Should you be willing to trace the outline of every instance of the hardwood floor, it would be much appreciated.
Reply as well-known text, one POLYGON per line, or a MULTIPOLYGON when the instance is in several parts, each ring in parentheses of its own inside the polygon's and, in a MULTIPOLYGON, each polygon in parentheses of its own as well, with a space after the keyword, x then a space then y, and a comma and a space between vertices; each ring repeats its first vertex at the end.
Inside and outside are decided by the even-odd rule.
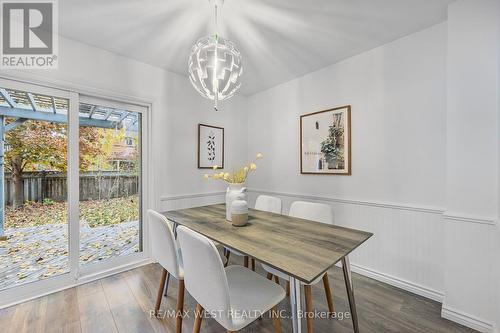
MULTIPOLYGON (((161 275, 161 266, 152 264, 74 288, 66 290, 15 306, 0 310, 0 331, 8 333, 37 332, 141 332, 175 332, 175 318, 156 319, 149 314, 154 311, 156 294, 161 275)), ((361 332, 370 333, 380 332, 389 333, 413 332, 417 333, 438 332, 475 332, 440 317, 440 304, 368 278, 353 273, 353 278, 361 332)), ((341 270, 334 268, 329 273, 332 288, 335 311, 342 312, 349 309, 341 270)), ((334 319, 314 319, 314 332, 352 333, 352 324, 349 317, 342 320, 334 319)), ((319 311, 328 311, 322 282, 312 287, 313 308, 319 311)), ((271 318, 267 316, 256 321, 240 332, 274 332, 271 318)), ((167 298, 163 299, 161 309, 174 311, 176 306, 177 284, 176 279, 171 279, 167 298)), ((183 320, 183 332, 191 332, 194 324, 193 312, 196 302, 186 291, 185 300, 185 309, 189 311, 190 317, 183 320)), ((214 319, 203 319, 201 332, 205 333, 226 332, 214 319)), ((291 320, 281 318, 283 332, 291 332, 291 320)), ((287 299, 279 305, 279 309, 289 312, 289 304, 287 299)), ((244 262, 241 257, 233 256, 232 264, 244 262)), ((306 322, 302 319, 303 331, 306 331, 306 322)), ((256 269, 264 275, 259 264, 256 269)))

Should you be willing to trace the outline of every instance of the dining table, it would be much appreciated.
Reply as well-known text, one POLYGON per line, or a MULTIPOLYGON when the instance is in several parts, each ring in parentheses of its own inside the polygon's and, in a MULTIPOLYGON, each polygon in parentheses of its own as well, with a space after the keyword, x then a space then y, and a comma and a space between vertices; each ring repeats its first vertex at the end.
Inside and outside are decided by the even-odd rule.
POLYGON ((226 220, 226 211, 225 204, 214 204, 205 206, 168 211, 161 213, 176 226, 181 225, 193 230, 222 245, 227 248, 235 250, 262 263, 272 267, 288 275, 290 284, 290 300, 293 332, 298 333, 302 332, 301 323, 301 284, 310 284, 339 262, 341 261, 354 332, 360 332, 349 259, 349 254, 373 235, 372 233, 331 224, 327 224, 285 215, 250 209, 248 213, 248 223, 241 227, 236 227, 226 220))

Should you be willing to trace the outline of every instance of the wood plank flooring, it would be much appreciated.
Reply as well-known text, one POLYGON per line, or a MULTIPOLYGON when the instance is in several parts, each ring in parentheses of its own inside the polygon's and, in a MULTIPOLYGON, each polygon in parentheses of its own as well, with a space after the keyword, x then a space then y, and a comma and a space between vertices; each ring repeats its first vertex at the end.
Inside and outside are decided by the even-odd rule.
MULTIPOLYGON (((0 310, 0 331, 7 333, 38 332, 135 332, 139 333, 156 332, 175 332, 175 320, 171 318, 159 319, 150 316, 150 312, 154 309, 155 299, 161 272, 160 265, 152 264, 47 296, 12 307, 0 310)), ((440 317, 440 304, 354 273, 353 278, 361 332, 368 333, 392 333, 411 332, 419 333, 438 332, 449 333, 474 331, 440 317)), ((329 272, 336 312, 348 311, 348 304, 341 269, 333 268, 329 272)), ((351 319, 315 319, 314 324, 315 332, 353 333, 351 319)), ((319 282, 312 290, 314 308, 319 311, 328 311, 323 285, 319 282)), ((268 317, 256 321, 241 332, 252 332, 273 333, 272 320, 268 317)), ((161 310, 175 310, 177 283, 176 279, 171 279, 168 295, 162 302, 161 310)), ((191 316, 183 320, 183 332, 191 332, 194 320, 192 315, 196 304, 193 298, 186 292, 185 305, 191 316)), ((203 320, 201 331, 205 333, 226 332, 214 319, 203 320)), ((284 332, 291 332, 291 319, 281 319, 284 332)), ((288 314, 289 304, 287 299, 278 306, 288 314)), ((231 264, 241 264, 244 258, 232 256, 231 264)), ((305 331, 305 319, 302 327, 305 331)), ((263 273, 258 264, 258 271, 263 273)))

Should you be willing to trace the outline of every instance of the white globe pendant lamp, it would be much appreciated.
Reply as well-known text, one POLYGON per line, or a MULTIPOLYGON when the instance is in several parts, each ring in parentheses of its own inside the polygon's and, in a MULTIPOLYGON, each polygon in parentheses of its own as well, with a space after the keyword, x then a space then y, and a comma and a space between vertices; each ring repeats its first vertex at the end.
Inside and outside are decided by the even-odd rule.
POLYGON ((189 58, 188 64, 189 78, 194 88, 204 97, 214 101, 214 109, 218 111, 218 102, 232 97, 241 85, 241 76, 243 71, 241 54, 236 47, 234 43, 219 36, 217 26, 218 14, 223 4, 223 0, 208 0, 213 8, 215 29, 214 34, 199 39, 193 46, 189 58))

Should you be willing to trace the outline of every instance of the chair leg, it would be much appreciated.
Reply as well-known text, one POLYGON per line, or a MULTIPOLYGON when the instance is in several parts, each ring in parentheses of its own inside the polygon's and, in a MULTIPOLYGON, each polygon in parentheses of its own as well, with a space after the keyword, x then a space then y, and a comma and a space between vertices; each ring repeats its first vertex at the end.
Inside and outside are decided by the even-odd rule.
POLYGON ((244 256, 244 267, 248 268, 249 266, 249 258, 248 256, 244 256))
POLYGON ((269 272, 267 274, 267 278, 268 280, 272 280, 273 278, 273 274, 269 272))
POLYGON ((255 260, 253 257, 251 260, 251 267, 252 271, 255 271, 255 260))
POLYGON ((183 279, 182 279, 178 281, 178 294, 177 299, 176 320, 176 333, 181 333, 182 331, 183 310, 184 306, 184 292, 185 288, 183 279))
POLYGON ((290 283, 288 279, 286 282, 286 295, 289 296, 290 294, 290 283))
POLYGON ((311 286, 309 285, 304 285, 304 290, 306 306, 306 311, 307 331, 309 333, 313 333, 313 325, 312 296, 311 286))
POLYGON ((200 331, 201 326, 203 317, 203 311, 204 311, 203 307, 199 304, 196 305, 195 316, 195 322, 193 328, 193 333, 199 333, 200 331))
POLYGON ((325 273, 323 277, 323 281, 325 293, 327 301, 330 314, 330 316, 333 316, 335 310, 334 309, 332 294, 327 273, 325 273))
POLYGON ((231 253, 230 251, 226 249, 225 251, 225 255, 226 261, 224 265, 224 267, 227 267, 229 262, 230 253, 231 253))
POLYGON ((156 303, 155 308, 155 316, 158 316, 159 308, 160 310, 161 301, 163 296, 163 292, 165 285, 166 278, 168 273, 166 269, 164 268, 163 268, 161 277, 160 282, 159 290, 158 290, 156 303))
POLYGON ((279 320, 277 307, 276 305, 271 309, 271 313, 273 324, 273 326, 275 330, 275 333, 280 333, 282 332, 280 318, 279 320))

